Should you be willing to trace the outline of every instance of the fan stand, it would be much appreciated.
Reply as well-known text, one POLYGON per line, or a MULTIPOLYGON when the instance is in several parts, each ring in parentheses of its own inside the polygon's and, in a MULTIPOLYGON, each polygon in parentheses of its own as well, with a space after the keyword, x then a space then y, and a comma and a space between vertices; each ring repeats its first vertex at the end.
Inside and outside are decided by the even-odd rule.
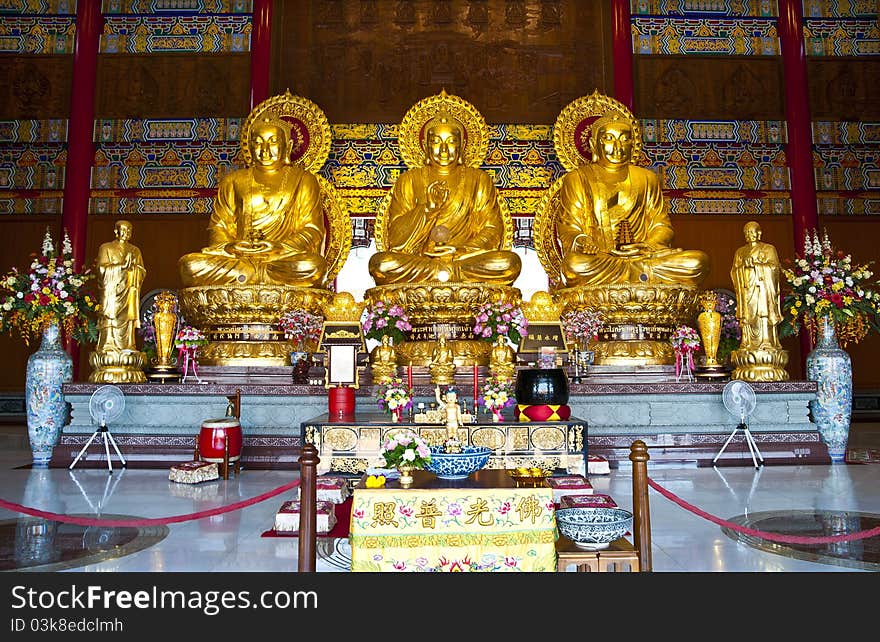
POLYGON ((757 470, 759 466, 758 460, 762 466, 764 464, 764 460, 752 435, 743 417, 740 422, 734 429, 723 445, 718 453, 713 460, 713 466, 714 466, 729 444, 738 431, 742 430, 753 461, 754 466, 757 470))
POLYGON ((113 472, 111 457, 109 446, 112 444, 114 450, 121 461, 123 467, 127 467, 127 463, 122 455, 112 435, 107 427, 105 422, 102 420, 100 425, 93 433, 87 442, 70 465, 68 470, 73 470, 75 466, 91 444, 100 433, 102 437, 107 458, 108 470, 109 475, 113 472))

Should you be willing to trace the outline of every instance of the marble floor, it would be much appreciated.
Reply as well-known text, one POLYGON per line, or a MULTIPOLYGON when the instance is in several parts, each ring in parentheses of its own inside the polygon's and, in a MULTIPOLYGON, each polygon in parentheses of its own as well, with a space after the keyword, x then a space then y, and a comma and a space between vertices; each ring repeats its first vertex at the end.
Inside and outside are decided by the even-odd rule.
MULTIPOLYGON (((121 532, 48 523, 0 508, 0 570, 84 572, 114 571, 215 572, 243 571, 268 572, 297 571, 297 538, 260 537, 272 525, 277 508, 292 495, 291 491, 234 512, 162 527, 121 532), (79 552, 59 550, 70 546, 79 552)), ((801 535, 838 534, 876 527, 880 518, 880 464, 855 464, 706 468, 648 463, 649 477, 660 486, 701 511, 725 521, 758 529, 773 528, 801 535)), ((260 495, 296 479, 296 471, 243 470, 239 476, 192 486, 168 482, 168 470, 123 469, 115 457, 113 475, 105 468, 31 469, 26 438, 6 441, 0 455, 0 499, 57 513, 125 519, 169 517, 203 511, 260 495)), ((652 489, 649 493, 653 542, 653 570, 658 573, 785 572, 832 573, 880 571, 880 536, 848 543, 809 547, 805 550, 774 550, 759 539, 743 543, 734 532, 689 511, 652 489)), ((623 508, 631 508, 631 471, 623 466, 606 475, 589 476, 596 492, 610 494, 623 508)), ((347 540, 319 539, 318 572, 347 572, 347 540)))

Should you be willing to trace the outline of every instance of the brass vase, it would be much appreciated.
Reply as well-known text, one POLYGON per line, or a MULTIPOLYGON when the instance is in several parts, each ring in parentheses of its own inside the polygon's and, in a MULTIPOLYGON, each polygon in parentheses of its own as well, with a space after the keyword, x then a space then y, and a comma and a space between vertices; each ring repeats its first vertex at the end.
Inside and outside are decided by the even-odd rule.
POLYGON ((163 381, 180 377, 176 366, 172 359, 172 353, 177 326, 178 316, 176 312, 177 304, 177 298, 172 292, 164 291, 157 295, 155 300, 156 310, 153 316, 153 321, 157 355, 147 378, 163 381))
POLYGON ((413 484, 414 480, 413 475, 414 467, 412 466, 403 464, 397 467, 399 474, 400 472, 399 482, 400 486, 404 488, 408 488, 413 484))

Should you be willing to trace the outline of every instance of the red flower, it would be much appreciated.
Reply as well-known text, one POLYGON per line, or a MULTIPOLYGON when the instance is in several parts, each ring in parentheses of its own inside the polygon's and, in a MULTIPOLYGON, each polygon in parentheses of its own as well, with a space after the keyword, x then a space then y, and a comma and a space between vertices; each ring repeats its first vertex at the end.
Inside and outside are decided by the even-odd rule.
POLYGON ((48 296, 42 293, 39 297, 39 304, 42 306, 48 306, 50 302, 50 300, 48 296))
POLYGON ((32 293, 27 293, 23 298, 24 302, 30 303, 34 301, 35 297, 36 296, 32 293))

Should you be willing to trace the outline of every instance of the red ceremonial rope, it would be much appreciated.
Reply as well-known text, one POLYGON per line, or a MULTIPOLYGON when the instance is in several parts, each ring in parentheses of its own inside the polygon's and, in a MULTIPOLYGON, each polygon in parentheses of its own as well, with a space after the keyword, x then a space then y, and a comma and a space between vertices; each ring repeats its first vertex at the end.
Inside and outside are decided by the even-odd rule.
POLYGON ((0 507, 16 512, 60 522, 84 526, 123 527, 130 527, 153 526, 177 523, 209 517, 241 509, 264 501, 298 486, 300 481, 296 480, 252 498, 205 511, 163 518, 158 518, 123 520, 116 520, 84 518, 44 511, 28 507, 0 499, 0 507))
POLYGON ((770 541, 792 544, 824 544, 865 539, 880 535, 880 526, 868 530, 855 533, 831 536, 823 536, 813 537, 788 535, 756 530, 726 521, 705 512, 688 503, 657 484, 652 479, 648 478, 648 485, 665 497, 687 510, 712 522, 735 531, 770 541))

